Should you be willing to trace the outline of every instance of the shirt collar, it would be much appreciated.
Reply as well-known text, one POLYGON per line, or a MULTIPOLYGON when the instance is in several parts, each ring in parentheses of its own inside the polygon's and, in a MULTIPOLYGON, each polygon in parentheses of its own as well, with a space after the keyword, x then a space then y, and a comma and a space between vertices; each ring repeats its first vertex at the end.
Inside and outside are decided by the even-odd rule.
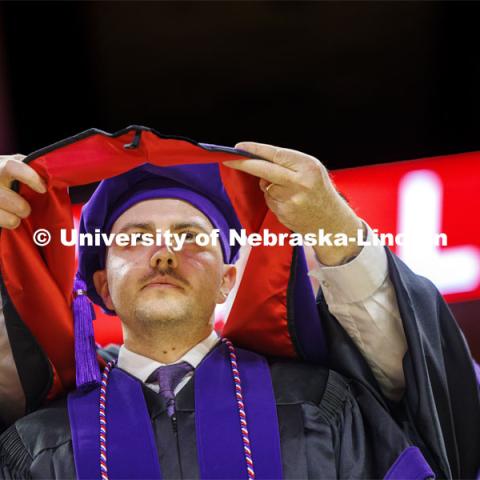
MULTIPOLYGON (((139 354, 132 352, 122 345, 119 351, 117 366, 143 382, 145 382, 152 372, 159 367, 166 365, 139 354)), ((206 355, 216 344, 220 339, 214 330, 206 338, 197 344, 188 351, 180 358, 176 361, 171 363, 178 363, 184 361, 196 368, 206 355)))

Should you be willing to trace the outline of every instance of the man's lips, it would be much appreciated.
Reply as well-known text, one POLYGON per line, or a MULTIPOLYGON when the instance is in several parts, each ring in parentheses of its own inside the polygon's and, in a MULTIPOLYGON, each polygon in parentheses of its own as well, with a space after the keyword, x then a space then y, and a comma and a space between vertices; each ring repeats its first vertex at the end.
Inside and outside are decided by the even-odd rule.
POLYGON ((150 288, 173 288, 182 289, 183 287, 173 280, 169 278, 157 278, 147 283, 143 288, 143 289, 150 288))

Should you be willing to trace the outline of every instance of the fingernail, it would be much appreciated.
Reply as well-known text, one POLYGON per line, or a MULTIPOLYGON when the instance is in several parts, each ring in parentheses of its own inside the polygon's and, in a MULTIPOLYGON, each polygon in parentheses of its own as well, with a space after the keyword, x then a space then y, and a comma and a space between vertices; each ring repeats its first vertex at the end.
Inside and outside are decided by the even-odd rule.
POLYGON ((249 144, 245 142, 240 142, 235 145, 235 148, 238 149, 247 150, 249 146, 249 144))

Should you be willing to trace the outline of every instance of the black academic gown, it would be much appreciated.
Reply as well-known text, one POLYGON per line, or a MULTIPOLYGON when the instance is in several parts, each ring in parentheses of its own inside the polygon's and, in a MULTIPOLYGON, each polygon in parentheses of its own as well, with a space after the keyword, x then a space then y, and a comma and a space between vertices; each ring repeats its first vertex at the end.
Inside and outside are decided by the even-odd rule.
MULTIPOLYGON (((402 451, 409 446, 408 440, 388 413, 364 387, 324 368, 294 361, 269 359, 278 417, 284 477, 288 479, 353 478, 383 478, 402 451)), ((1 477, 8 479, 43 478, 75 478, 71 437, 65 399, 21 419, 0 437, 1 477)), ((177 428, 175 433, 171 419, 167 415, 163 398, 147 387, 143 389, 154 430, 162 473, 165 479, 193 479, 199 476, 197 460, 194 409, 194 375, 176 397, 177 428)))

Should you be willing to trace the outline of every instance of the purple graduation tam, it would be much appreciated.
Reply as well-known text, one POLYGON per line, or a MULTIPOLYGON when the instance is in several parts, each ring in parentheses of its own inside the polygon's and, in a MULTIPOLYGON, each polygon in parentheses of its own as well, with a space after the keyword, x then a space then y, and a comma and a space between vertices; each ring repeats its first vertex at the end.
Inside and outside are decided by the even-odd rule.
MULTIPOLYGON (((142 201, 158 198, 174 198, 186 201, 202 212, 219 231, 220 242, 225 263, 234 263, 238 256, 240 245, 229 245, 229 230, 233 229, 238 231, 242 228, 231 202, 224 189, 217 164, 180 165, 168 167, 160 167, 146 163, 122 174, 102 181, 83 208, 80 221, 79 234, 89 233, 94 235, 95 231, 108 234, 116 220, 132 206, 142 201)), ((108 314, 115 316, 115 312, 108 309, 96 291, 93 281, 93 273, 105 268, 106 247, 102 244, 79 246, 78 255, 78 268, 74 286, 75 348, 77 371, 77 386, 81 387, 99 382, 99 372, 96 358, 93 331, 93 308, 84 295, 98 305, 108 314)))

